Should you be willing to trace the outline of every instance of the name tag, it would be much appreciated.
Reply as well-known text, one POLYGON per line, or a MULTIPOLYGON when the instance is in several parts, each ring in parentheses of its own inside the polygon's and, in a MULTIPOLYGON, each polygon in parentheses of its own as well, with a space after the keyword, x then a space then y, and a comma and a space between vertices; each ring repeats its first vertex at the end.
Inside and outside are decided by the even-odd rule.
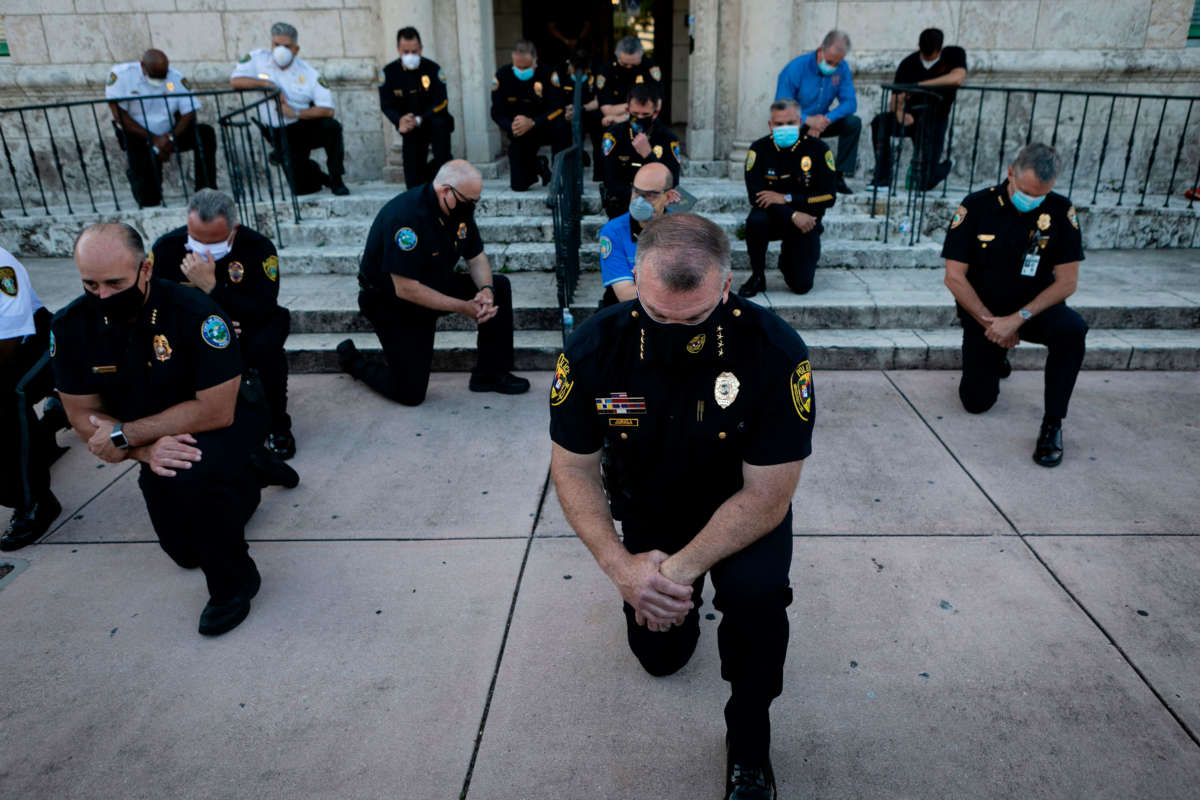
POLYGON ((95 366, 91 368, 92 374, 111 374, 117 372, 117 366, 95 366))
POLYGON ((1036 276, 1040 260, 1040 256, 1035 254, 1026 254, 1024 258, 1021 274, 1022 276, 1031 277, 1036 276))

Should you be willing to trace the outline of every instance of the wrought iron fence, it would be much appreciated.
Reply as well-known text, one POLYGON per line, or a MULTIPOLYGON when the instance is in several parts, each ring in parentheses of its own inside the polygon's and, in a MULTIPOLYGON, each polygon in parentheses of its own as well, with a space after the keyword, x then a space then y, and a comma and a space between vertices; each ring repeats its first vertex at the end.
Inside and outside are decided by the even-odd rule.
POLYGON ((561 311, 564 346, 573 328, 574 322, 571 306, 579 280, 583 183, 582 114, 582 81, 575 81, 571 127, 572 133, 572 145, 554 156, 547 203, 552 212, 555 247, 555 268, 559 307, 561 311))

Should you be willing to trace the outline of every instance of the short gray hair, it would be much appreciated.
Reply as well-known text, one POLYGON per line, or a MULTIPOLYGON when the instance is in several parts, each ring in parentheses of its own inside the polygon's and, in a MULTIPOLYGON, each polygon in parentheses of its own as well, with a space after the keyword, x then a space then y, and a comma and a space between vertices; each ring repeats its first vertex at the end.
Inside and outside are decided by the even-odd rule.
POLYGON ((480 171, 469 162, 463 159, 455 159, 442 164, 435 176, 433 182, 435 186, 452 186, 456 188, 469 181, 482 179, 480 171))
POLYGON ((298 42, 298 30, 293 26, 284 22, 276 22, 271 27, 270 32, 272 37, 278 35, 290 37, 294 44, 298 42))
POLYGON ((636 264, 640 271, 648 260, 652 260, 658 276, 671 291, 689 291, 701 285, 710 271, 717 270, 722 277, 728 276, 731 268, 729 239, 720 227, 705 217, 692 213, 663 214, 651 220, 638 237, 636 264))
POLYGON ((532 41, 525 39, 520 39, 512 46, 512 53, 529 55, 533 58, 537 58, 537 50, 536 46, 532 41))
POLYGON ((1032 143, 1027 145, 1019 151, 1012 165, 1014 172, 1023 172, 1031 169, 1041 183, 1052 183, 1057 179, 1062 167, 1062 159, 1055 149, 1043 143, 1032 143))
POLYGON ((837 45, 841 45, 843 52, 848 54, 851 49, 851 43, 849 35, 841 30, 835 29, 828 32, 822 41, 821 46, 823 50, 837 45))
POLYGON ((629 55, 637 55, 644 52, 644 48, 640 39, 635 36, 626 36, 618 41, 615 49, 618 54, 623 53, 629 55))
POLYGON ((223 217, 231 227, 237 222, 237 210, 234 200, 229 195, 214 189, 207 188, 196 191, 193 195, 188 206, 188 214, 195 212, 202 223, 208 223, 219 217, 223 217))
POLYGON ((799 115, 801 107, 798 101, 793 98, 788 97, 779 99, 773 102, 770 107, 770 111, 784 111, 795 108, 799 115))

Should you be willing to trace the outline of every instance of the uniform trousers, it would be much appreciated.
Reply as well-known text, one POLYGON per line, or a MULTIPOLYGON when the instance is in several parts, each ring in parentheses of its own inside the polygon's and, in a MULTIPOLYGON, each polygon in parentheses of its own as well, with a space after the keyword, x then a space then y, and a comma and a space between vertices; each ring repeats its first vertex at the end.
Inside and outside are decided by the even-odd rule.
POLYGON ((603 129, 602 123, 603 115, 598 109, 594 111, 584 111, 581 124, 582 134, 590 140, 592 147, 592 180, 596 182, 602 182, 604 177, 604 171, 602 143, 603 129))
POLYGON ((287 308, 277 307, 264 324, 251 327, 244 327, 238 341, 245 365, 257 370, 261 380, 270 414, 270 433, 283 433, 291 430, 291 419, 287 411, 287 393, 288 367, 284 345, 290 331, 290 313, 287 308))
MULTIPOLYGON (((359 295, 360 310, 373 325, 382 347, 385 363, 381 364, 360 359, 349 367, 350 373, 379 393, 401 404, 412 406, 419 405, 425 398, 431 369, 437 319, 445 313, 425 308, 373 289, 364 288, 359 295)), ((493 293, 498 312, 492 319, 478 326, 477 347, 479 353, 473 375, 488 378, 502 377, 513 368, 513 320, 511 284, 505 275, 493 274, 493 293)), ((454 273, 443 293, 459 299, 472 299, 479 291, 468 273, 454 273)))
POLYGON ((795 293, 804 294, 811 290, 814 281, 815 269, 820 256, 820 236, 823 229, 820 219, 810 233, 803 233, 788 219, 779 219, 769 214, 767 210, 757 207, 752 209, 747 219, 745 228, 748 257, 752 271, 765 274, 767 248, 769 241, 782 240, 778 264, 788 286, 795 293))
POLYGON ((554 155, 571 145, 571 135, 569 127, 561 115, 556 119, 537 125, 522 136, 509 136, 508 155, 510 166, 510 187, 517 191, 526 191, 539 180, 539 165, 536 153, 541 146, 549 144, 554 155))
POLYGON ((408 133, 401 135, 403 168, 406 188, 411 188, 431 181, 440 167, 452 158, 451 153, 450 136, 453 129, 453 119, 447 114, 433 114, 422 119, 422 124, 408 133), (427 159, 431 147, 433 158, 432 162, 427 159))
MULTIPOLYGON (((159 205, 162 201, 161 189, 163 165, 154 153, 148 140, 119 131, 118 136, 123 138, 128 158, 127 176, 135 199, 142 207, 159 205)), ((175 150, 181 153, 194 150, 194 189, 216 188, 216 140, 213 128, 206 124, 196 122, 175 138, 175 150), (197 135, 200 141, 197 147, 197 135)))
MULTIPOLYGON (((788 578, 792 552, 792 512, 790 508, 778 526, 750 545, 713 566, 710 571, 715 589, 714 607, 723 614, 717 631, 722 678, 731 684, 731 695, 724 709, 732 760, 748 765, 765 763, 770 747, 769 705, 781 694, 789 628, 786 609, 793 600, 788 578)), ((702 575, 693 585, 693 607, 682 625, 657 633, 637 624, 633 607, 623 604, 630 648, 647 672, 657 677, 675 673, 689 661, 700 635, 699 614, 704 579, 702 575)), ((681 537, 675 520, 627 515, 622 524, 625 546, 633 555, 655 549, 674 554, 690 541, 690 533, 681 537)))
MULTIPOLYGON (((1085 354, 1085 338, 1089 327, 1077 312, 1061 303, 1047 309, 1023 324, 1019 330, 1019 339, 1045 345, 1048 349, 1044 386, 1044 413, 1049 417, 1066 418, 1070 398, 1085 354)), ((959 395, 965 409, 971 413, 984 413, 993 406, 999 394, 1000 371, 1008 350, 988 340, 981 325, 960 309, 963 332, 963 371, 959 387, 959 395)))
POLYGON ((923 174, 922 188, 926 190, 933 188, 947 176, 950 168, 948 163, 942 163, 941 158, 949 118, 939 119, 932 112, 917 116, 912 125, 902 125, 893 112, 876 114, 872 122, 872 139, 876 157, 874 176, 877 182, 891 184, 892 156, 892 137, 902 137, 912 139, 914 143, 914 173, 923 174))
POLYGON ((53 441, 46 441, 38 426, 33 406, 53 392, 53 375, 48 354, 48 335, 51 313, 42 308, 34 316, 37 334, 16 347, 11 362, 0 367, 0 438, 4 443, 0 450, 0 505, 18 509, 28 509, 50 492, 50 475, 49 466, 53 453, 53 441))
POLYGON ((143 463, 138 481, 153 526, 163 550, 182 568, 202 568, 212 600, 218 603, 226 602, 243 587, 255 570, 244 536, 244 528, 260 501, 259 480, 250 468, 250 454, 265 437, 265 422, 260 411, 239 402, 233 426, 193 435, 203 458, 189 469, 177 469, 174 477, 159 476, 143 463))
MULTIPOLYGON (((849 115, 830 124, 818 137, 823 138, 838 137, 838 143, 836 161, 836 170, 844 176, 852 176, 855 172, 857 167, 858 147, 861 135, 862 123, 860 118, 854 115, 849 115)), ((808 136, 814 134, 806 129, 808 136)))
POLYGON ((329 177, 333 181, 339 181, 344 173, 344 149, 341 123, 331 117, 302 119, 280 128, 263 127, 263 134, 278 151, 286 145, 293 178, 293 190, 297 195, 318 192, 326 183, 324 174, 317 163, 309 157, 312 151, 319 148, 325 151, 329 177))

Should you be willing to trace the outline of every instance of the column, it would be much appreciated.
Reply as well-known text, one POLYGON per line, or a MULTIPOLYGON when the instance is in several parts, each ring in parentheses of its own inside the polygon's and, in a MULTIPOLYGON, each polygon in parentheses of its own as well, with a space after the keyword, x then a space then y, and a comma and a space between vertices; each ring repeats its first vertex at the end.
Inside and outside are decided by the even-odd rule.
POLYGON ((710 161, 716 159, 717 92, 716 65, 718 53, 719 15, 718 0, 691 0, 689 11, 693 18, 692 31, 694 49, 689 58, 689 110, 687 144, 688 158, 697 161, 710 161))
POLYGON ((458 50, 460 74, 459 78, 462 101, 462 116, 459 121, 465 140, 465 158, 477 164, 490 162, 499 149, 499 132, 490 117, 490 88, 496 61, 494 37, 494 12, 492 0, 455 0, 458 24, 458 50))
POLYGON ((744 162, 746 149, 755 140, 766 135, 770 104, 773 100, 778 74, 792 54, 792 30, 796 4, 791 0, 742 0, 739 37, 737 44, 739 71, 737 85, 736 123, 731 162, 744 162))

